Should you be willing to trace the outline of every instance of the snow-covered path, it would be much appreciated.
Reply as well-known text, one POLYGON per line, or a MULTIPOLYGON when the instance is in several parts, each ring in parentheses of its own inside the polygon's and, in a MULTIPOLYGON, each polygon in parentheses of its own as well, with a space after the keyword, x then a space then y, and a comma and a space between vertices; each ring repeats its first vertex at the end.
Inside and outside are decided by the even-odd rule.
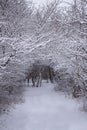
POLYGON ((24 95, 25 97, 25 102, 21 104, 17 104, 15 107, 15 109, 10 112, 10 113, 6 115, 2 115, 0 118, 0 130, 87 130, 87 114, 86 116, 84 112, 79 111, 79 104, 77 104, 77 102, 71 99, 69 99, 62 95, 57 93, 53 90, 53 85, 49 83, 50 84, 46 84, 42 87, 36 88, 26 88, 26 91, 24 95))

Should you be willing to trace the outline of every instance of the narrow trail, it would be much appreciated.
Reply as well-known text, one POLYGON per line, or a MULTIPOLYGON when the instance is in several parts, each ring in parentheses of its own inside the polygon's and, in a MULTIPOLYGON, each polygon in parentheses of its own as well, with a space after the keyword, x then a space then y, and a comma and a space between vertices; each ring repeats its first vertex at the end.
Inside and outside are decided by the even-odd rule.
POLYGON ((42 87, 34 88, 26 88, 26 90, 24 94, 25 100, 25 102, 21 104, 17 104, 13 110, 7 114, 2 115, 0 118, 0 130, 87 130, 87 114, 84 113, 79 110, 79 104, 75 101, 71 99, 69 99, 63 95, 56 93, 53 88, 55 87, 51 84, 50 83, 46 84, 44 83, 42 87))

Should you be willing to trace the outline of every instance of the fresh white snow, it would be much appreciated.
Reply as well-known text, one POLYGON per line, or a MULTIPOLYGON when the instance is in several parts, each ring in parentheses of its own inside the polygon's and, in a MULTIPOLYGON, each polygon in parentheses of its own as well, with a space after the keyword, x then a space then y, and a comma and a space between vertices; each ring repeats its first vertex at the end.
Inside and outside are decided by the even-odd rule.
POLYGON ((50 83, 47 84, 45 83, 44 82, 42 87, 34 88, 31 87, 27 88, 24 94, 25 102, 21 104, 17 104, 14 109, 13 109, 7 114, 2 115, 0 118, 0 130, 87 130, 87 115, 86 113, 79 110, 80 105, 74 100, 61 94, 54 91, 54 86, 50 83))

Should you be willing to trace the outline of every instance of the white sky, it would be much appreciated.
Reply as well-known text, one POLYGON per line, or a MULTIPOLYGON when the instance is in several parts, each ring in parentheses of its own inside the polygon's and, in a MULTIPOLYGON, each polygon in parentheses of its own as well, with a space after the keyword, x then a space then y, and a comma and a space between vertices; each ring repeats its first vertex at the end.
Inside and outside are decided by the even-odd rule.
POLYGON ((42 5, 47 3, 47 0, 34 0, 32 1, 38 5, 42 5))
MULTIPOLYGON (((40 5, 41 6, 46 4, 49 0, 25 0, 28 1, 33 1, 33 3, 36 4, 34 5, 38 7, 40 5)), ((50 1, 51 1, 52 0, 50 0, 50 1)))
MULTIPOLYGON (((37 7, 40 5, 40 6, 44 5, 50 1, 53 1, 51 0, 32 0, 33 2, 33 4, 34 2, 37 7)), ((73 0, 62 0, 68 2, 69 2, 69 3, 73 0)), ((29 1, 31 0, 26 0, 29 1)), ((63 3, 63 5, 64 5, 64 4, 63 3)), ((65 5, 66 5, 66 4, 65 3, 65 5)))

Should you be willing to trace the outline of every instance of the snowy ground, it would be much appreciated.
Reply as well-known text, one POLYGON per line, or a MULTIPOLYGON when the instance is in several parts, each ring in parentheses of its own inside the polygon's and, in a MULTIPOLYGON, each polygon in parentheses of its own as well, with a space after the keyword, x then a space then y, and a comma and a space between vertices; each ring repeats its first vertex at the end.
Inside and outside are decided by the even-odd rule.
POLYGON ((26 90, 24 94, 25 100, 25 102, 21 104, 18 104, 14 107, 16 108, 12 110, 7 114, 5 114, 0 117, 0 130, 87 130, 87 114, 84 113, 79 110, 79 104, 75 101, 55 92, 53 88, 54 87, 51 83, 47 84, 44 83, 43 87, 35 88, 26 88, 26 90))

